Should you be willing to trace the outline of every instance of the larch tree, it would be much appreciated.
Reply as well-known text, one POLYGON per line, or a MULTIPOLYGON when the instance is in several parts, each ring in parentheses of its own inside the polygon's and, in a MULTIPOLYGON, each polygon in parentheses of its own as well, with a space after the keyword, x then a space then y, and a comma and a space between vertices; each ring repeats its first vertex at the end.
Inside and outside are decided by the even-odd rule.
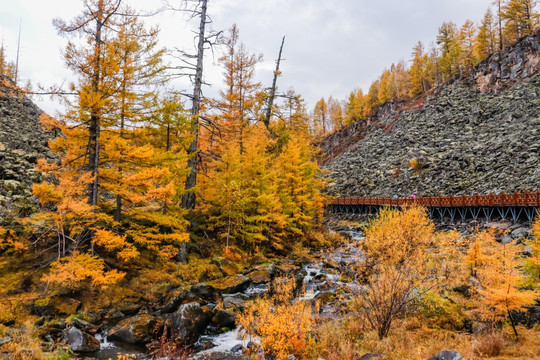
POLYGON ((71 105, 67 117, 68 121, 84 127, 88 130, 87 143, 81 156, 85 159, 84 167, 93 177, 87 188, 88 202, 93 205, 98 205, 100 157, 100 137, 103 126, 103 117, 109 110, 109 106, 116 89, 114 85, 114 76, 118 71, 119 61, 113 45, 109 40, 113 35, 113 29, 121 17, 120 10, 122 0, 84 0, 82 14, 76 17, 72 22, 68 23, 60 19, 55 19, 54 24, 60 33, 66 35, 81 35, 87 39, 86 45, 78 45, 70 41, 66 47, 65 56, 67 66, 77 74, 78 84, 74 86, 78 94, 78 103, 71 105))
POLYGON ((458 60, 460 56, 461 51, 459 39, 459 32, 456 25, 452 22, 444 22, 439 29, 437 39, 437 44, 439 45, 441 56, 440 60, 442 73, 445 80, 459 73, 459 64, 458 60))
POLYGON ((260 83, 254 81, 255 71, 255 65, 261 61, 262 57, 249 53, 243 44, 238 42, 239 38, 239 31, 236 25, 232 25, 229 34, 225 41, 226 53, 219 59, 224 69, 225 90, 220 91, 221 98, 217 103, 217 107, 221 112, 218 125, 221 131, 221 141, 226 142, 236 138, 240 144, 240 150, 243 151, 243 141, 244 131, 248 125, 256 120, 254 113, 258 97, 258 93, 261 87, 260 83))
POLYGON ((531 34, 535 28, 539 23, 539 14, 535 10, 537 4, 537 0, 508 0, 501 9, 501 18, 505 20, 504 35, 510 42, 516 41, 522 37, 531 34))
POLYGON ((317 135, 322 135, 326 134, 328 126, 329 121, 328 116, 328 107, 326 102, 324 98, 321 98, 315 105, 313 112, 313 117, 312 121, 313 125, 313 133, 317 135))
POLYGON ((468 71, 474 66, 477 61, 475 50, 475 44, 476 28, 473 21, 467 19, 460 29, 459 34, 460 51, 458 60, 461 72, 463 70, 468 71))
POLYGON ((496 26, 492 11, 489 7, 483 18, 479 27, 477 35, 475 41, 475 51, 477 59, 481 60, 485 58, 497 50, 497 38, 495 28, 496 26))
POLYGON ((327 103, 328 108, 328 112, 332 126, 332 130, 335 131, 339 129, 343 126, 343 110, 340 101, 330 96, 327 103))
POLYGON ((409 70, 410 78, 410 82, 411 86, 409 92, 409 96, 412 97, 419 95, 426 91, 425 67, 427 60, 427 56, 424 52, 423 44, 419 41, 415 46, 412 53, 413 57, 411 66, 409 70))

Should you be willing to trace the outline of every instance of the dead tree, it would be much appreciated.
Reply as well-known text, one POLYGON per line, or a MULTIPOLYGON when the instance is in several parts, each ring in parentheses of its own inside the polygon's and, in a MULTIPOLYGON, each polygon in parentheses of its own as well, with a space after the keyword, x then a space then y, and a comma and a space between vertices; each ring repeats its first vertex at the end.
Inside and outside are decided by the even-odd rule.
POLYGON ((270 94, 268 98, 268 105, 265 116, 264 121, 265 126, 269 131, 270 120, 272 113, 272 108, 275 97, 276 90, 277 78, 280 73, 279 68, 285 39, 284 35, 280 48, 278 58, 276 62, 276 68, 274 72, 274 75, 271 89, 270 90, 270 94))

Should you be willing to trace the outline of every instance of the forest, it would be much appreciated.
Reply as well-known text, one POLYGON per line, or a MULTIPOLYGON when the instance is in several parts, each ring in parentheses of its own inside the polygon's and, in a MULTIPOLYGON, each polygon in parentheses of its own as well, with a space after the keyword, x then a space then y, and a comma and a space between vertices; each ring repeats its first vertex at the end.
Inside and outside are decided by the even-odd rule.
POLYGON ((53 19, 54 28, 68 41, 62 55, 75 80, 66 87, 57 85, 46 88, 17 84, 17 65, 0 46, 0 71, 2 86, 17 94, 18 99, 46 94, 62 99, 66 111, 59 118, 42 113, 39 119, 55 159, 37 158, 36 167, 42 180, 31 185, 35 208, 31 211, 6 207, 0 214, 0 359, 48 359, 93 358, 92 353, 103 347, 104 328, 119 341, 138 346, 109 358, 166 358, 173 359, 206 358, 199 337, 237 331, 244 341, 240 355, 227 352, 214 359, 426 359, 446 349, 458 351, 459 359, 540 359, 538 312, 540 293, 540 219, 518 244, 499 241, 509 227, 476 228, 471 234, 438 227, 429 218, 426 208, 413 206, 400 211, 385 209, 365 222, 334 218, 324 210, 332 199, 325 190, 332 186, 320 164, 323 154, 316 144, 329 134, 355 123, 364 122, 387 102, 410 102, 471 71, 477 63, 539 30, 540 19, 535 0, 495 0, 478 24, 468 19, 461 27, 450 21, 442 23, 430 48, 418 41, 409 59, 392 64, 365 90, 355 88, 347 99, 321 98, 311 110, 294 90, 280 90, 282 52, 287 50, 286 37, 277 50, 272 84, 262 84, 254 79, 261 57, 247 49, 236 24, 223 31, 209 30, 208 0, 186 0, 182 8, 167 10, 189 15, 195 22, 195 52, 171 56, 172 50, 159 46, 160 28, 146 26, 144 16, 121 0, 81 0, 80 13, 73 19, 53 19), (225 85, 214 99, 204 96, 204 58, 216 51, 225 85), (306 281, 314 263, 324 264, 314 277, 334 285, 332 292, 309 293, 306 281), (174 88, 174 80, 180 75, 189 77, 192 87, 188 93, 174 88), (248 299, 244 292, 266 286, 266 290, 248 299), (352 260, 344 255, 337 261, 334 254, 351 252, 352 260), (232 289, 243 294, 232 299, 232 289))

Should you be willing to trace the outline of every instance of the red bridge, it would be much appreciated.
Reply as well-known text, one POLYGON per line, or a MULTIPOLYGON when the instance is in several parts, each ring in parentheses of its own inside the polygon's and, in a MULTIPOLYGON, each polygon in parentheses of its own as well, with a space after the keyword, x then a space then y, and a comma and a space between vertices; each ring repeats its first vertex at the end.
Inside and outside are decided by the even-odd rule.
POLYGON ((474 218, 483 217, 490 221, 492 217, 498 215, 503 219, 511 218, 515 222, 524 216, 530 223, 536 215, 540 213, 540 190, 532 192, 514 193, 508 194, 504 193, 498 194, 425 197, 403 197, 399 198, 383 197, 366 198, 356 197, 347 197, 335 198, 329 206, 330 210, 335 213, 350 213, 367 214, 376 212, 383 207, 401 207, 415 205, 426 206, 432 218, 438 215, 443 221, 446 216, 453 222, 459 217, 464 221, 468 217, 474 218))

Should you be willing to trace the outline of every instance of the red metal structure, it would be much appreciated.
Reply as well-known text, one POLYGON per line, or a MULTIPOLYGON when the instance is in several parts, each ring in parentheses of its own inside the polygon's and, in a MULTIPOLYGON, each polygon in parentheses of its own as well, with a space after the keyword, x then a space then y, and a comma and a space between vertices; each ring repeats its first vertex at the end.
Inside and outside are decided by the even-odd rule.
POLYGON ((384 197, 345 197, 335 198, 329 206, 332 212, 359 213, 369 213, 382 207, 402 207, 416 204, 427 207, 433 217, 437 212, 442 219, 446 216, 450 216, 452 223, 458 215, 464 220, 469 215, 476 219, 479 216, 483 215, 489 220, 494 212, 504 218, 511 216, 515 222, 524 214, 530 222, 540 209, 540 190, 520 193, 517 192, 508 194, 505 193, 482 195, 477 194, 473 195, 427 197, 402 197, 398 198, 384 197))

